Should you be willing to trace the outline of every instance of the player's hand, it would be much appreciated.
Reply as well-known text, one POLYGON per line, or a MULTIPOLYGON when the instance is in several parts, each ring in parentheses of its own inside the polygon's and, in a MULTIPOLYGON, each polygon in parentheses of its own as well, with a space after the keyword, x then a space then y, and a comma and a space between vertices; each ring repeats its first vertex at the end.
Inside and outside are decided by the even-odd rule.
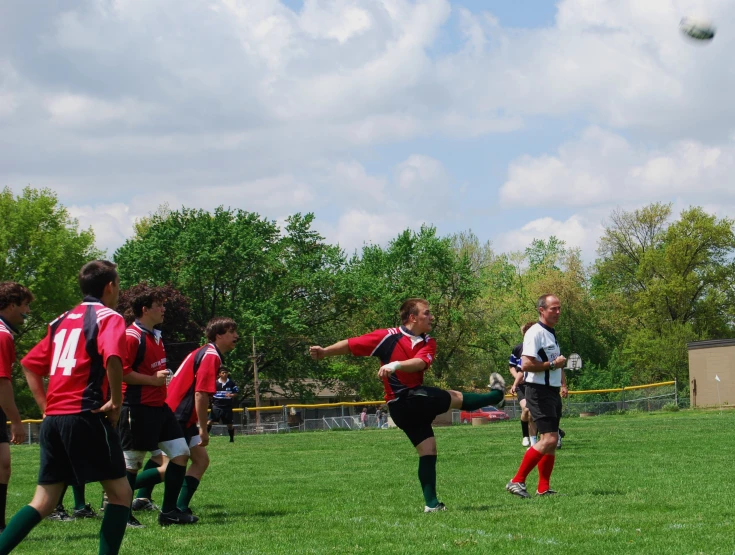
POLYGON ((514 395, 515 393, 516 395, 516 385, 515 383, 511 386, 510 391, 510 393, 514 395))
POLYGON ((566 385, 563 385, 562 384, 560 393, 562 398, 564 398, 568 397, 568 389, 566 385))
POLYGON ((391 374, 393 374, 400 366, 400 362, 393 362, 382 366, 381 367, 378 372, 378 377, 381 379, 385 378, 389 378, 391 374))
POLYGON ((24 425, 20 422, 11 422, 11 443, 16 444, 23 444, 26 440, 26 433, 24 425))
POLYGON ((90 411, 93 413, 105 413, 112 426, 116 427, 120 417, 121 405, 115 405, 111 399, 103 405, 98 409, 90 411))
POLYGON ((320 346, 312 346, 309 350, 310 355, 312 359, 317 360, 322 360, 326 355, 326 349, 320 346))
POLYGON ((160 387, 166 385, 166 381, 169 375, 169 370, 161 370, 156 373, 154 380, 154 386, 160 387))
POLYGON ((554 361, 554 365, 555 369, 562 368, 566 365, 566 361, 567 361, 566 357, 559 355, 554 361))
POLYGON ((209 434, 207 431, 206 427, 202 428, 200 428, 199 435, 201 440, 200 444, 202 447, 206 447, 209 443, 209 434))

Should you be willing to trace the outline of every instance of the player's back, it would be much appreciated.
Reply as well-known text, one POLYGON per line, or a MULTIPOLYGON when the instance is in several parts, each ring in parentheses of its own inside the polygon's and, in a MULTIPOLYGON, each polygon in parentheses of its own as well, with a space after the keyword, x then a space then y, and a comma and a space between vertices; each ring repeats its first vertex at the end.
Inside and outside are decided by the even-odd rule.
POLYGON ((108 388, 106 365, 110 356, 116 356, 122 360, 125 352, 125 325, 122 316, 95 299, 85 299, 83 303, 59 317, 49 325, 47 336, 31 350, 22 361, 24 367, 37 374, 48 377, 46 415, 73 414, 97 409, 105 403, 108 388))

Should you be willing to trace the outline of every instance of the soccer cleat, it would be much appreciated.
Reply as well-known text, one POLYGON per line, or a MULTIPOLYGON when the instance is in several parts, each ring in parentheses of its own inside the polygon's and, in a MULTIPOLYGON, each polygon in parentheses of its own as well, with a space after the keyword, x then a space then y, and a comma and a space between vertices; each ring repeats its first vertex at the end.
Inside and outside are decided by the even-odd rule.
POLYGON ((181 511, 178 508, 171 511, 158 513, 158 521, 161 526, 176 524, 180 525, 187 524, 195 524, 200 519, 191 513, 190 509, 187 509, 188 512, 181 511))
POLYGON ((74 509, 72 515, 75 518, 96 518, 97 515, 95 511, 92 509, 91 504, 85 504, 83 508, 79 509, 74 509))
MULTIPOLYGON (((492 390, 497 390, 505 394, 505 383, 503 377, 499 373, 493 372, 490 376, 490 382, 488 388, 492 390)), ((500 401, 496 404, 496 408, 503 408, 505 401, 503 396, 500 401)))
POLYGON ((424 511, 424 513, 430 513, 434 512, 445 511, 447 510, 446 506, 442 503, 440 501, 437 506, 433 507, 431 507, 425 506, 424 511))
POLYGON ((522 442, 522 446, 527 447, 531 446, 530 445, 530 438, 528 437, 523 437, 522 442))
POLYGON ((161 509, 153 503, 152 499, 142 498, 135 498, 132 503, 132 511, 157 511, 161 509))
POLYGON ((67 513, 64 507, 60 504, 55 508, 53 512, 46 517, 48 520, 59 521, 74 521, 75 519, 67 513))
POLYGON ((560 427, 558 431, 559 437, 564 438, 566 434, 565 433, 560 427))
POLYGON ((103 492, 103 497, 100 509, 101 512, 104 512, 105 509, 108 504, 108 497, 106 492, 103 492))
POLYGON ((530 496, 527 491, 525 483, 519 483, 510 481, 506 486, 506 490, 510 493, 514 495, 518 496, 522 498, 529 498, 530 496))
POLYGON ((145 528, 145 526, 137 520, 138 519, 131 514, 130 515, 128 519, 127 526, 129 528, 145 528))
POLYGON ((562 438, 560 435, 558 438, 557 445, 556 449, 561 449, 562 447, 562 438))
POLYGON ((544 492, 538 492, 537 490, 536 495, 539 496, 551 496, 557 494, 558 492, 554 490, 550 489, 549 489, 544 492))

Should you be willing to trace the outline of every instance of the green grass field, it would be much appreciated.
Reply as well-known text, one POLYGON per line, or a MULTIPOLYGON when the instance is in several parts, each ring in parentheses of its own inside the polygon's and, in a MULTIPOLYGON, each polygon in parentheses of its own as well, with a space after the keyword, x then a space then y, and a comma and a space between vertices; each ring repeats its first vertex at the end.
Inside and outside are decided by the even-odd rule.
MULTIPOLYGON (((557 461, 551 485, 565 495, 524 500, 509 495, 503 488, 521 461, 520 429, 516 421, 479 427, 463 426, 436 429, 439 449, 438 492, 449 511, 425 515, 417 477, 417 459, 412 446, 399 430, 339 431, 239 437, 234 445, 218 436, 209 448, 212 463, 191 506, 202 520, 196 526, 159 528, 153 513, 135 513, 147 528, 128 531, 123 544, 124 553, 492 553, 732 553, 735 548, 735 487, 732 479, 735 412, 686 412, 643 414, 564 420, 563 425, 568 434, 557 461)), ((17 549, 17 553, 96 553, 99 519, 64 523, 43 521, 17 549)), ((30 499, 34 490, 38 456, 38 446, 12 447, 13 472, 8 499, 8 517, 30 499)), ((88 500, 98 507, 101 488, 96 484, 87 485, 88 500)), ((529 477, 529 490, 535 491, 537 472, 529 477)), ((160 500, 162 493, 158 485, 154 498, 160 500)), ((71 490, 65 501, 72 505, 71 490)))

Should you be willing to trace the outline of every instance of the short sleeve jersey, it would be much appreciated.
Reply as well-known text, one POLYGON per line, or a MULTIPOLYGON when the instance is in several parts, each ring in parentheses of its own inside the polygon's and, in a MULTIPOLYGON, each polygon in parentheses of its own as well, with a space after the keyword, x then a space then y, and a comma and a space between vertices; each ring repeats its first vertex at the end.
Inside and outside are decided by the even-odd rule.
POLYGON ((217 374, 222 363, 222 355, 214 344, 210 343, 190 353, 184 360, 174 375, 168 387, 166 403, 174 413, 178 421, 188 428, 197 423, 197 416, 195 402, 195 392, 205 392, 212 396, 216 391, 217 374))
POLYGON ((0 378, 12 379, 12 366, 16 359, 16 354, 14 336, 15 329, 10 324, 0 317, 0 378))
MULTIPOLYGON (((538 361, 546 362, 555 360, 561 354, 559 346, 557 342, 554 329, 539 322, 530 327, 524 337, 522 356, 534 357, 538 361)), ((525 382, 556 387, 561 387, 561 369, 556 369, 540 372, 526 372, 525 382)))
POLYGON ((436 352, 436 341, 426 334, 414 335, 403 326, 399 328, 379 329, 365 335, 349 339, 348 343, 351 353, 356 356, 375 356, 379 358, 381 365, 397 361, 401 362, 415 358, 423 360, 426 364, 426 369, 419 372, 404 372, 399 369, 383 380, 386 402, 391 402, 404 395, 411 389, 422 386, 425 370, 433 363, 436 352))
POLYGON ((239 390, 234 381, 229 378, 223 384, 218 378, 216 381, 216 391, 213 400, 213 405, 222 408, 227 408, 232 406, 232 398, 225 395, 228 393, 238 393, 239 390))
MULTIPOLYGON (((155 376, 158 371, 166 369, 166 352, 159 330, 149 330, 137 321, 126 328, 126 373, 134 371, 147 376, 155 376)), ((165 403, 167 391, 166 385, 159 386, 141 385, 133 385, 123 383, 123 405, 142 405, 158 407, 165 403)))
POLYGON ((84 302, 61 316, 49 324, 46 337, 33 348, 21 361, 24 368, 38 375, 49 377, 46 395, 47 402, 46 415, 60 415, 77 414, 101 408, 108 396, 107 364, 110 357, 119 357, 124 364, 126 354, 125 335, 125 325, 122 315, 103 305, 98 299, 87 297, 84 302))

